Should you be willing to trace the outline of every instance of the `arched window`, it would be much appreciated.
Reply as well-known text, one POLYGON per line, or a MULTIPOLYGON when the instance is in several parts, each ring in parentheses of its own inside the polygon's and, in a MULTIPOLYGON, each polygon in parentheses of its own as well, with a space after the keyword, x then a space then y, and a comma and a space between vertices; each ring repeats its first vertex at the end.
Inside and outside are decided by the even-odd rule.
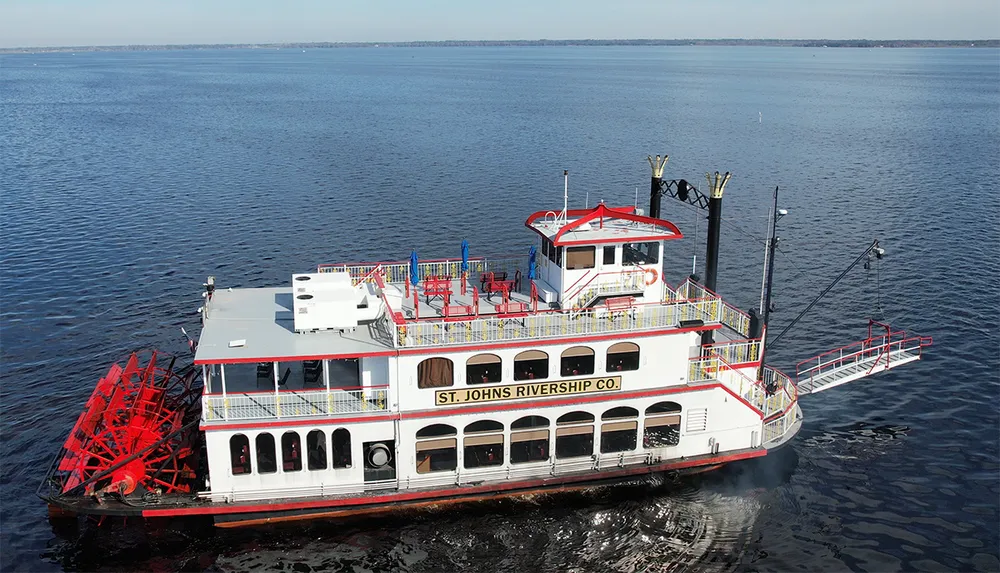
POLYGON ((307 435, 307 448, 308 470, 324 470, 328 468, 327 457, 326 433, 318 429, 310 431, 307 435))
POLYGON ((520 463, 538 461, 545 461, 549 459, 549 420, 541 416, 527 416, 519 419, 511 424, 511 450, 510 459, 512 463, 520 463))
POLYGON ((434 425, 427 426, 423 428, 416 433, 417 439, 433 437, 453 436, 457 434, 456 429, 452 426, 444 424, 432 424, 434 425))
POLYGON ((613 373, 619 371, 629 371, 638 370, 639 366, 639 348, 637 344, 629 342, 621 342, 613 345, 607 350, 607 373, 613 373))
POLYGON ((443 471, 454 471, 457 466, 457 441, 454 437, 457 433, 454 427, 443 424, 435 424, 421 429, 417 432, 416 453, 416 467, 418 474, 443 471))
POLYGON ((258 473, 263 474, 276 472, 277 468, 274 437, 269 433, 260 433, 255 437, 256 454, 258 473))
POLYGON ((562 415, 557 419, 556 438, 556 458, 560 459, 589 456, 593 455, 594 437, 594 414, 582 411, 575 411, 562 415))
POLYGON ((466 384, 473 384, 498 383, 501 381, 502 362, 499 356, 492 354, 478 354, 468 359, 466 370, 466 384))
POLYGON ((635 450, 637 441, 637 425, 638 410, 628 407, 616 407, 605 412, 602 416, 602 420, 615 420, 603 423, 601 427, 601 440, 600 447, 601 453, 621 452, 635 450))
POLYGON ((467 425, 464 430, 463 434, 476 434, 498 432, 503 432, 503 424, 490 420, 481 420, 467 425))
POLYGON ((543 379, 548 378, 549 374, 548 361, 548 355, 544 352, 537 350, 530 350, 519 353, 514 360, 514 380, 526 380, 543 379))
POLYGON ((557 425, 565 425, 581 423, 593 423, 595 420, 595 416, 589 412, 579 411, 574 411, 560 416, 557 420, 557 425))
POLYGON ((453 371, 453 364, 450 359, 439 357, 432 357, 424 360, 418 364, 417 372, 418 388, 430 388, 447 387, 452 386, 454 382, 453 371))
POLYGON ((678 445, 680 434, 681 406, 674 402, 659 402, 646 409, 645 414, 643 442, 643 448, 654 448, 678 445))
POLYGON ((602 420, 609 420, 635 418, 638 417, 638 409, 623 406, 610 409, 606 411, 602 415, 602 420))
POLYGON ((595 368, 595 353, 591 348, 583 346, 576 346, 568 349, 563 352, 561 356, 561 375, 565 377, 594 374, 595 368))
POLYGON ((236 434, 231 437, 230 441, 230 445, 232 465, 232 475, 250 474, 251 470, 251 458, 248 438, 242 434, 236 434))
POLYGON ((332 433, 332 462, 333 468, 350 468, 352 463, 351 448, 351 436, 349 431, 343 428, 339 428, 332 433))
POLYGON ((511 429, 515 430, 535 428, 548 428, 549 424, 549 421, 546 417, 532 415, 520 418, 511 424, 511 429))
POLYGON ((503 424, 490 420, 481 420, 467 425, 464 430, 463 451, 465 469, 497 465, 502 465, 504 460, 504 443, 503 424))
POLYGON ((282 447, 283 472, 289 472, 299 471, 302 469, 300 436, 294 431, 288 431, 283 434, 281 439, 282 447))

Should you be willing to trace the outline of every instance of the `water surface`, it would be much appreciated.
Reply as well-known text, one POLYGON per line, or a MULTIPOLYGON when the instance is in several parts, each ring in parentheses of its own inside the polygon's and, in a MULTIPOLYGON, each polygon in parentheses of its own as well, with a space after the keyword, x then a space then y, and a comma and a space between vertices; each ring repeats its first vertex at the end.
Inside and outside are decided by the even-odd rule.
MULTIPOLYGON (((508 48, 272 50, 13 55, 0 58, 0 437, 0 566, 5 570, 188 570, 773 571, 1000 570, 999 303, 1000 51, 984 49, 878 50, 722 47, 532 47, 508 48), (773 364, 792 372, 797 361, 863 337, 871 314, 936 340, 926 361, 803 400, 806 421, 800 437, 783 453, 678 484, 654 482, 554 499, 547 496, 469 509, 342 525, 324 523, 233 533, 180 524, 107 530, 54 531, 33 491, 107 363, 139 345, 184 351, 180 327, 196 331, 201 282, 212 273, 222 286, 272 286, 321 262, 405 258, 415 247, 422 257, 457 256, 464 237, 475 254, 525 252, 533 237, 522 225, 529 212, 561 206, 563 168, 570 170, 571 206, 597 202, 646 205, 649 172, 645 156, 670 153, 666 175, 704 187, 704 171, 733 171, 725 199, 720 292, 744 309, 758 302, 765 208, 776 184, 786 209, 776 276, 776 329, 780 329, 877 236, 888 252, 878 269, 856 269, 774 348, 773 364)), ((704 219, 679 203, 664 201, 664 212, 688 237, 671 245, 664 275, 676 283, 689 273, 692 254, 703 260, 704 219)))

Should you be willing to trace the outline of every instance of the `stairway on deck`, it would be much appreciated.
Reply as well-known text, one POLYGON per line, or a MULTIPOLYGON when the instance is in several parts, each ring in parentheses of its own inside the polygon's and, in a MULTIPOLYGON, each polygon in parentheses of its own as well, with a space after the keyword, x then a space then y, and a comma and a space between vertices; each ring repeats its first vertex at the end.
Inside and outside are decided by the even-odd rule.
POLYGON ((883 354, 845 363, 830 370, 799 380, 798 385, 799 394, 812 394, 891 369, 896 367, 920 359, 919 348, 896 350, 889 352, 888 364, 886 364, 886 355, 883 354))

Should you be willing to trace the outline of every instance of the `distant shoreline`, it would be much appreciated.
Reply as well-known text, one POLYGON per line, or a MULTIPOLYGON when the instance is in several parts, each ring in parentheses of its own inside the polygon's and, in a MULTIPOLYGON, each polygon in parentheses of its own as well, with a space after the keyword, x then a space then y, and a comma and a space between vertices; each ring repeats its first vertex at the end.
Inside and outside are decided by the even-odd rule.
POLYGON ((676 40, 654 39, 614 40, 542 40, 469 40, 386 42, 329 42, 283 43, 201 44, 132 45, 96 46, 30 47, 0 48, 0 54, 65 52, 105 52, 226 49, 318 49, 341 48, 458 47, 523 47, 546 46, 760 46, 783 47, 832 48, 939 48, 974 47, 1000 48, 1000 39, 974 40, 869 40, 863 39, 841 40, 806 39, 796 40, 761 39, 686 39, 676 40))

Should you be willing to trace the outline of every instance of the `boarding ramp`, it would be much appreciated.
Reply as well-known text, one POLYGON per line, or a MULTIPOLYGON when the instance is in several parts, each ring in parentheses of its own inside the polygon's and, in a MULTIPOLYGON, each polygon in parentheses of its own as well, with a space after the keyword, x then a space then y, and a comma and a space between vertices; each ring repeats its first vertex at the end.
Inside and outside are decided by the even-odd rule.
POLYGON ((799 363, 796 369, 796 376, 798 391, 800 395, 817 393, 918 360, 922 357, 923 349, 933 343, 931 337, 907 336, 903 331, 892 331, 887 325, 873 321, 869 324, 869 336, 865 340, 830 351, 799 363), (872 336, 872 328, 885 328, 886 334, 879 336, 872 336))

